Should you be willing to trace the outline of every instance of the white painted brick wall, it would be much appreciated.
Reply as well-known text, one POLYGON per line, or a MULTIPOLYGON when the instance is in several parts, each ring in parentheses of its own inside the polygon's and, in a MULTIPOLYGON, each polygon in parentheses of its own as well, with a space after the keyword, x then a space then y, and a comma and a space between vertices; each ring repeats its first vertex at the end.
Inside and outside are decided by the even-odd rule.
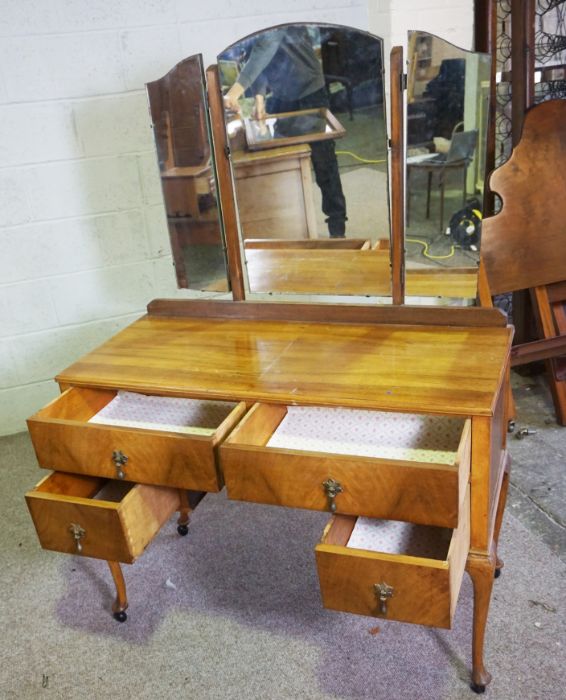
POLYGON ((472 44, 473 0, 291 0, 279 3, 251 0, 6 0, 0 18, 0 435, 23 430, 25 418, 58 393, 52 376, 139 316, 153 297, 191 295, 176 290, 143 83, 159 78, 187 54, 203 53, 206 66, 215 61, 215 55, 238 38, 269 25, 290 21, 327 21, 368 29, 384 37, 387 51, 392 44, 404 42, 407 28, 430 30, 468 49, 472 44))
POLYGON ((368 0, 288 0, 276 3, 254 0, 4 0, 0 20, 0 435, 25 429, 24 419, 58 393, 52 377, 80 356, 101 343, 143 313, 152 297, 191 295, 176 289, 143 83, 159 78, 185 56, 203 52, 206 65, 214 62, 216 54, 238 38, 258 29, 286 21, 329 21, 368 29, 368 0))

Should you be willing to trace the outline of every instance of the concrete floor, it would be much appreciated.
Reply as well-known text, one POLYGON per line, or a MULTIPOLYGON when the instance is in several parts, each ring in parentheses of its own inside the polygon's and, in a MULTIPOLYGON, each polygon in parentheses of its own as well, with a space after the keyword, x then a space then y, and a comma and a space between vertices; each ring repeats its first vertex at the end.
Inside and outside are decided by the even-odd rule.
POLYGON ((524 377, 514 373, 512 382, 517 411, 515 433, 509 436, 509 447, 512 460, 510 487, 507 509, 553 550, 562 560, 566 560, 566 427, 557 425, 553 405, 544 374, 524 377), (522 439, 516 439, 520 429, 525 427, 537 432, 522 439))

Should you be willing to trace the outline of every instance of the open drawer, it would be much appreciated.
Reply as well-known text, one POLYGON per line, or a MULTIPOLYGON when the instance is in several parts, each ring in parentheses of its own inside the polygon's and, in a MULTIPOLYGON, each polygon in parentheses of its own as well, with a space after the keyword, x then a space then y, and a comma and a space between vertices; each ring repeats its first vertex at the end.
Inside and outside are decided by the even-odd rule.
POLYGON ((127 563, 131 563, 140 555, 162 526, 179 507, 179 494, 177 489, 138 484, 73 474, 55 472, 44 478, 33 490, 26 493, 26 500, 41 544, 44 549, 127 563))
POLYGON ((219 454, 229 498, 284 506, 323 510, 346 514, 407 521, 453 528, 458 525, 459 509, 464 497, 469 476, 471 430, 470 421, 439 416, 421 416, 373 411, 308 407, 289 407, 265 404, 256 404, 221 446, 219 454))
POLYGON ((219 491, 222 485, 216 463, 216 446, 246 412, 245 404, 241 403, 148 397, 140 394, 83 388, 70 388, 28 420, 28 426, 39 464, 43 468, 115 478, 142 483, 159 484, 198 491, 219 491), (179 415, 183 416, 185 425, 177 425, 166 422, 171 413, 171 420, 178 420, 179 415), (136 418, 127 425, 121 415, 130 415, 136 418))
POLYGON ((334 516, 326 528, 320 543, 315 548, 320 587, 324 606, 330 609, 438 627, 449 628, 454 614, 470 544, 469 489, 458 528, 452 531, 443 528, 385 521, 371 521, 360 524, 357 518, 349 516, 334 516))

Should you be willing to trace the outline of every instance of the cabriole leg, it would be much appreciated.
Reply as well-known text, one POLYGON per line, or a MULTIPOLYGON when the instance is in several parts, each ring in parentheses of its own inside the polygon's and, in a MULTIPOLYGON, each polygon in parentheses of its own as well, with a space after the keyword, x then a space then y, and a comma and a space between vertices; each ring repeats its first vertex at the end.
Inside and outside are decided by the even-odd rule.
POLYGON ((125 611, 128 606, 125 581, 123 575, 119 562, 107 561, 113 578, 116 589, 116 598, 112 608, 114 617, 117 621, 122 622, 126 621, 127 615, 125 611))
POLYGON ((504 563, 497 554, 497 550, 502 522, 506 503, 508 490, 510 469, 510 459, 508 456, 503 477, 494 527, 494 537, 496 556, 496 565, 494 576, 496 579, 500 576, 504 563))
POLYGON ((472 652, 472 678, 471 689, 477 693, 483 693, 491 680, 491 675, 485 668, 483 661, 484 638, 495 570, 495 554, 489 555, 481 555, 469 554, 466 568, 473 582, 474 600, 472 652))
POLYGON ((177 530, 180 536, 184 536, 188 534, 188 524, 189 526, 191 508, 189 504, 188 492, 185 490, 179 490, 180 505, 179 510, 179 517, 177 521, 177 530))

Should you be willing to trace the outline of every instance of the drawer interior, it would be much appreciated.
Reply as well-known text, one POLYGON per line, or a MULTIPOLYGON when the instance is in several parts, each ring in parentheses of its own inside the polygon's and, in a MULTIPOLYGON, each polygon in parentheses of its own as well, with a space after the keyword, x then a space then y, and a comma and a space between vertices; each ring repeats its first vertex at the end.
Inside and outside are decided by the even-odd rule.
POLYGON ((144 550, 162 526, 179 506, 179 493, 177 489, 148 485, 62 472, 54 472, 41 481, 35 488, 26 494, 26 501, 40 541, 44 549, 127 563, 132 563, 144 550))
POLYGON ((468 487, 461 512, 458 525, 455 529, 387 520, 368 519, 355 516, 335 515, 328 524, 315 551, 323 604, 330 609, 446 628, 451 626, 469 550, 470 537, 469 492, 468 487))
POLYGON ((83 499, 101 501, 109 503, 120 503, 136 485, 135 483, 81 475, 58 472, 54 472, 41 481, 35 488, 33 492, 83 499))
POLYGON ((349 550, 360 550, 381 554, 401 555, 447 562, 453 533, 452 529, 433 526, 422 525, 406 522, 340 515, 334 517, 323 537, 322 543, 345 548, 349 550))
POLYGON ((62 420, 96 424, 162 431, 175 433, 211 436, 218 430, 238 405, 232 402, 147 395, 135 392, 74 388, 67 391, 37 414, 34 418, 53 420, 62 420))
POLYGON ((277 449, 288 449, 303 452, 322 453, 451 465, 456 463, 466 420, 459 418, 340 408, 290 406, 292 407, 256 404, 246 418, 227 441, 232 444, 244 444, 277 449))

